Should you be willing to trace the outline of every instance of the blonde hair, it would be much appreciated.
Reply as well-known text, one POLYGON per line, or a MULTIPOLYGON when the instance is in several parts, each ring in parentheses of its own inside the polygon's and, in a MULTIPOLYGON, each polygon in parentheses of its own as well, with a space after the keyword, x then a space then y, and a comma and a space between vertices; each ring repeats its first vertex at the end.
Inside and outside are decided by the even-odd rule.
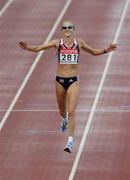
POLYGON ((72 20, 63 20, 61 26, 61 30, 63 26, 65 23, 70 23, 72 26, 73 24, 73 26, 75 30, 75 26, 72 20))

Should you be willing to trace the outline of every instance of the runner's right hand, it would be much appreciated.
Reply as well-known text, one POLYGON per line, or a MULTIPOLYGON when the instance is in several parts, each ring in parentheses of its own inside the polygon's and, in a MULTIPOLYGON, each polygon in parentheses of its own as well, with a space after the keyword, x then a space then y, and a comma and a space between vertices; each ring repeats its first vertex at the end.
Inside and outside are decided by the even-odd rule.
POLYGON ((20 43, 19 41, 19 46, 23 49, 27 49, 27 45, 26 42, 21 41, 20 43))

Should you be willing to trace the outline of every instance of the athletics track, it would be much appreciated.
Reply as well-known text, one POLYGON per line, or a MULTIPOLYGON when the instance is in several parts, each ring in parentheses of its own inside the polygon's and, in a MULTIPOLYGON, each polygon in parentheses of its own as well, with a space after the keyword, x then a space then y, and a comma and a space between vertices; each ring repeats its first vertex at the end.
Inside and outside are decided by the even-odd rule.
POLYGON ((130 173, 129 169, 130 165, 130 122, 129 118, 130 114, 130 60, 129 29, 130 7, 129 0, 90 0, 67 0, 47 0, 28 1, 18 0, 0 1, 0 98, 0 180, 101 180, 130 180, 130 173), (63 151, 66 141, 67 135, 60 132, 59 129, 60 118, 56 102, 55 89, 56 56, 54 50, 49 50, 40 54, 24 51, 18 47, 18 42, 24 40, 32 45, 41 44, 59 36, 60 32, 60 23, 62 19, 71 19, 75 22, 77 35, 84 39, 91 45, 96 48, 104 48, 112 42, 118 43, 118 48, 116 52, 96 57, 81 52, 80 69, 81 88, 80 93, 80 97, 76 113, 77 121, 73 152, 69 154, 63 151))

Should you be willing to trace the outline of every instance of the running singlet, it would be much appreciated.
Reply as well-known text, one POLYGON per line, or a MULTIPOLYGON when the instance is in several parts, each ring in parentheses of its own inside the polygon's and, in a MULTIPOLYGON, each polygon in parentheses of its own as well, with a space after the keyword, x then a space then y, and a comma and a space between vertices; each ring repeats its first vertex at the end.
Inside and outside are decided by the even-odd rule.
POLYGON ((63 41, 63 39, 60 39, 60 41, 58 51, 58 59, 60 64, 78 64, 79 58, 79 47, 77 42, 75 38, 74 41, 74 45, 73 43, 72 47, 66 47, 63 41))

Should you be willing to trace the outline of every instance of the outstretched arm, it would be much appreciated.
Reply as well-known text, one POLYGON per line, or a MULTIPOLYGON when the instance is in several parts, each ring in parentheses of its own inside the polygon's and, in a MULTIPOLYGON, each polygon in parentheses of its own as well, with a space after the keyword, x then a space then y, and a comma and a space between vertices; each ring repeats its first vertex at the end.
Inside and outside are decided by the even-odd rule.
POLYGON ((79 41, 81 45, 81 48, 85 51, 93 55, 98 56, 96 55, 101 55, 112 51, 116 50, 117 46, 116 44, 110 44, 107 48, 101 49, 97 49, 93 48, 87 44, 84 40, 80 39, 79 41))
POLYGON ((35 52, 38 52, 42 50, 46 50, 52 48, 53 47, 57 47, 58 45, 58 40, 56 39, 54 40, 52 40, 45 44, 37 46, 28 46, 26 42, 21 41, 20 43, 19 41, 19 46, 23 49, 35 52))

